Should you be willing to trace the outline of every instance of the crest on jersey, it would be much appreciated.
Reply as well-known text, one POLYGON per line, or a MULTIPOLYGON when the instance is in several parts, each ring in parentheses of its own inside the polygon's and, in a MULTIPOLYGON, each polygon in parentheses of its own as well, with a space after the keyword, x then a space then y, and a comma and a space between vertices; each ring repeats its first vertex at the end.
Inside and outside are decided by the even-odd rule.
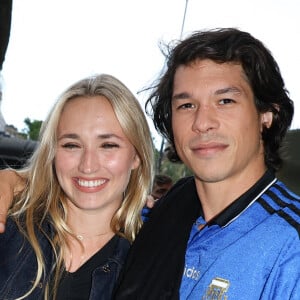
POLYGON ((230 284, 228 280, 222 278, 216 277, 211 282, 207 290, 205 295, 202 298, 202 300, 227 300, 228 298, 226 294, 228 290, 230 284))

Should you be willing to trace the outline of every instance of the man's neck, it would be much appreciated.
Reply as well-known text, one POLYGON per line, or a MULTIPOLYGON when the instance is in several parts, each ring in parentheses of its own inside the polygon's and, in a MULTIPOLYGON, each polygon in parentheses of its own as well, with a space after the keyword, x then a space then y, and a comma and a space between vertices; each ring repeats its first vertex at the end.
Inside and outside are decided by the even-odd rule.
POLYGON ((248 190, 263 176, 265 170, 263 170, 256 174, 251 175, 251 174, 246 177, 241 175, 229 178, 223 181, 215 182, 204 182, 199 179, 195 178, 196 185, 197 191, 202 207, 204 215, 205 220, 209 221, 222 211, 233 202, 248 190))

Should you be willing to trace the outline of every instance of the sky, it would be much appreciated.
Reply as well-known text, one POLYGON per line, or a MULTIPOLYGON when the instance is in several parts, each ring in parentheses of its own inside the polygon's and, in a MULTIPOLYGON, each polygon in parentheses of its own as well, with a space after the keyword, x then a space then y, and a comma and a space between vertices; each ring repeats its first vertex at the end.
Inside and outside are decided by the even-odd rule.
MULTIPOLYGON (((115 76, 128 86, 143 106, 147 93, 138 93, 150 84, 159 74, 163 66, 164 58, 159 47, 159 43, 168 43, 172 40, 187 36, 195 30, 208 29, 219 27, 235 27, 249 32, 264 43, 271 51, 278 63, 288 91, 295 104, 295 112, 292 129, 300 128, 300 85, 299 80, 300 58, 300 33, 299 0, 229 0, 225 1, 179 0, 105 0, 14 0, 13 5, 11 35, 2 72, 3 82, 3 98, 1 108, 6 123, 14 126, 21 130, 25 128, 24 119, 28 117, 32 120, 44 120, 48 112, 60 94, 71 84, 84 77, 99 73, 108 73, 115 76)), ((149 118, 149 124, 156 143, 160 143, 160 138, 156 133, 149 118)))

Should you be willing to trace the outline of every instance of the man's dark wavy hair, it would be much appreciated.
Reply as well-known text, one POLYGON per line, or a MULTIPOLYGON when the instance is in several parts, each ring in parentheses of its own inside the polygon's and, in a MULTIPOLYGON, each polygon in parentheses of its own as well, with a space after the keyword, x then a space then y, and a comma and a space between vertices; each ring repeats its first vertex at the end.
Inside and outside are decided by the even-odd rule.
POLYGON ((198 31, 193 33, 187 38, 174 44, 165 45, 165 49, 162 49, 166 58, 166 64, 162 74, 156 83, 151 87, 152 91, 145 105, 146 111, 152 118, 156 129, 168 140, 175 152, 172 156, 172 161, 180 161, 175 149, 174 140, 171 122, 172 115, 171 106, 174 78, 175 72, 180 65, 188 65, 197 60, 210 59, 218 63, 234 62, 241 65, 247 77, 254 94, 256 109, 261 113, 269 111, 273 112, 273 121, 270 128, 264 128, 262 134, 265 152, 265 162, 268 168, 275 170, 279 169, 282 163, 279 151, 284 137, 291 124, 294 111, 293 101, 289 98, 289 94, 286 88, 277 63, 269 50, 265 47, 263 43, 246 32, 233 28, 220 28, 206 31, 198 31))

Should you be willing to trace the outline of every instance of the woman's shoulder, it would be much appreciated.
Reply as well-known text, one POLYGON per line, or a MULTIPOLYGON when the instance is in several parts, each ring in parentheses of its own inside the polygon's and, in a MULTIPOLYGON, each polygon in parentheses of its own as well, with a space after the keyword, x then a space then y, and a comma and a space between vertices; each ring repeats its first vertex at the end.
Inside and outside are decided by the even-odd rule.
POLYGON ((22 235, 19 228, 18 228, 17 224, 13 218, 12 217, 8 217, 5 226, 5 232, 1 234, 0 235, 0 239, 2 242, 7 241, 8 241, 13 238, 15 238, 18 236, 20 236, 21 238, 22 235))
MULTIPOLYGON (((3 260, 11 260, 11 258, 14 262, 17 258, 16 255, 22 250, 23 255, 28 249, 28 243, 25 237, 25 236, 20 230, 17 224, 12 217, 8 217, 6 224, 5 232, 1 234, 0 235, 0 256, 5 259, 3 260)), ((22 256, 21 254, 20 257, 22 256)))
POLYGON ((129 241, 125 238, 121 236, 117 235, 114 237, 116 240, 116 242, 114 252, 115 255, 124 256, 124 258, 127 254, 131 245, 129 241))

